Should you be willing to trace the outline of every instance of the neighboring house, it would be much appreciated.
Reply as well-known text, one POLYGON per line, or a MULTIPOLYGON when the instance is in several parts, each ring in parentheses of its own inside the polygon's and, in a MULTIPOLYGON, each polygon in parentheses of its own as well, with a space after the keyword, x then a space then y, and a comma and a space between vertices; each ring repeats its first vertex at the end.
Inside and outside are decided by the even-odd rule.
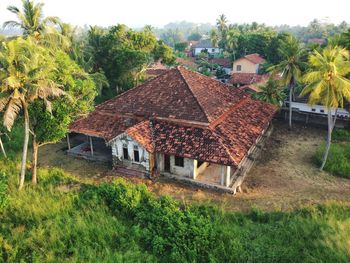
POLYGON ((213 64, 216 64, 220 66, 225 70, 226 74, 231 74, 232 70, 232 63, 230 59, 224 58, 212 58, 208 60, 210 61, 209 62, 213 64))
POLYGON ((266 82, 269 77, 269 74, 265 74, 261 75, 254 73, 232 73, 229 83, 236 87, 239 87, 247 85, 260 85, 266 82))
POLYGON ((243 73, 258 74, 261 64, 265 61, 259 54, 255 53, 256 54, 250 54, 238 59, 233 62, 233 68, 232 73, 243 73))
POLYGON ((177 65, 181 66, 185 66, 187 68, 194 69, 192 70, 197 70, 198 66, 199 65, 195 63, 195 58, 191 57, 184 58, 178 57, 177 57, 175 62, 176 62, 177 65))
POLYGON ((207 51, 209 55, 213 56, 219 54, 221 50, 217 47, 215 47, 211 44, 210 40, 205 40, 207 41, 202 41, 197 44, 193 45, 192 48, 192 55, 196 57, 197 56, 203 51, 207 51))
POLYGON ((160 174, 203 187, 209 187, 234 193, 239 189, 246 173, 250 169, 263 141, 270 133, 270 123, 277 109, 269 104, 254 100, 246 93, 238 89, 233 89, 218 81, 181 67, 177 67, 122 94, 97 106, 87 117, 78 120, 70 126, 70 133, 76 133, 86 135, 89 140, 73 148, 69 147, 68 154, 93 159, 95 155, 99 156, 105 154, 112 157, 114 166, 117 172, 129 174, 139 173, 148 175, 152 177, 160 174), (105 142, 107 146, 101 150, 94 146, 99 142, 105 142))

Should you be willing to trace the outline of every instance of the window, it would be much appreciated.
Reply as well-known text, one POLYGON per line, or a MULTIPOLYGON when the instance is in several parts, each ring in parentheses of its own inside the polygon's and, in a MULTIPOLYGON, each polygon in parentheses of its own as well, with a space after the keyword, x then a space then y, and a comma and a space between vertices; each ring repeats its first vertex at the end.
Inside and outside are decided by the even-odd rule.
POLYGON ((319 111, 322 113, 324 113, 324 110, 322 109, 319 111))
POLYGON ((126 160, 130 159, 129 158, 127 145, 125 144, 123 144, 123 158, 126 160))
POLYGON ((315 112, 316 112, 316 109, 312 108, 312 111, 315 112))
POLYGON ((134 161, 136 162, 140 162, 139 154, 139 150, 137 145, 135 145, 133 146, 134 150, 134 161))
POLYGON ((241 65, 237 65, 236 68, 237 71, 241 71, 242 70, 242 66, 241 65))
POLYGON ((175 166, 182 167, 184 167, 184 158, 182 157, 175 156, 175 166))
POLYGON ((212 52, 213 53, 215 53, 215 49, 213 47, 212 52))

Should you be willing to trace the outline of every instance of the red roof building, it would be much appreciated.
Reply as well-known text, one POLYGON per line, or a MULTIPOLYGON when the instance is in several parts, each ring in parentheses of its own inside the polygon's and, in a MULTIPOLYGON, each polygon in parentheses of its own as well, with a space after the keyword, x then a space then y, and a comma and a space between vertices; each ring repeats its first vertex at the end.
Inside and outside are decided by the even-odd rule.
POLYGON ((83 134, 104 139, 110 145, 115 165, 143 168, 147 173, 154 174, 159 172, 188 180, 226 188, 232 186, 244 164, 260 139, 264 136, 276 110, 275 106, 259 101, 255 101, 245 91, 238 89, 234 89, 222 83, 195 72, 190 71, 182 67, 176 67, 153 79, 97 106, 95 110, 86 117, 78 120, 70 126, 70 132, 83 134))

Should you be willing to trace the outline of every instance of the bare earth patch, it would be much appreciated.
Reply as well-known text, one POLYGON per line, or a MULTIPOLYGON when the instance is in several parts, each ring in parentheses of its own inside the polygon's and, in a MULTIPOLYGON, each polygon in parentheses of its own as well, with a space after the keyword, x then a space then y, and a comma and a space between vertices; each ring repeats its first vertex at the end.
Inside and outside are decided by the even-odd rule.
MULTIPOLYGON (((271 136, 267 141, 260 157, 248 175, 242 187, 243 192, 234 196, 196 188, 174 182, 165 178, 161 178, 155 182, 146 179, 123 177, 136 183, 145 183, 149 189, 158 195, 169 195, 186 202, 206 202, 218 204, 228 210, 248 211, 251 207, 257 207, 266 210, 289 210, 307 205, 336 201, 350 203, 350 180, 333 176, 325 172, 320 172, 311 159, 318 146, 323 142, 326 134, 325 130, 295 124, 292 131, 288 131, 286 124, 277 122, 271 136)), ((40 150, 40 167, 59 167, 76 176, 99 182, 108 181, 120 177, 113 172, 108 165, 89 161, 75 159, 64 154, 62 150, 65 146, 64 144, 48 145, 40 150)))

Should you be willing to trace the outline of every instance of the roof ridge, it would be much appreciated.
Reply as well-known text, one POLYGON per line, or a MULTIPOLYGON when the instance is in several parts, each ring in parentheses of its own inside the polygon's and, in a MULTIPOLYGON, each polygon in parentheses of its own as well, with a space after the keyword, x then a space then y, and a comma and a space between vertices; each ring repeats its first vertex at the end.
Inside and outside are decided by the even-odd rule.
POLYGON ((181 71, 182 67, 180 66, 179 66, 176 68, 179 73, 181 77, 185 83, 188 89, 194 98, 201 110, 204 114, 209 124, 210 121, 208 116, 202 105, 200 103, 197 97, 194 93, 192 89, 186 79, 183 75, 181 71))

